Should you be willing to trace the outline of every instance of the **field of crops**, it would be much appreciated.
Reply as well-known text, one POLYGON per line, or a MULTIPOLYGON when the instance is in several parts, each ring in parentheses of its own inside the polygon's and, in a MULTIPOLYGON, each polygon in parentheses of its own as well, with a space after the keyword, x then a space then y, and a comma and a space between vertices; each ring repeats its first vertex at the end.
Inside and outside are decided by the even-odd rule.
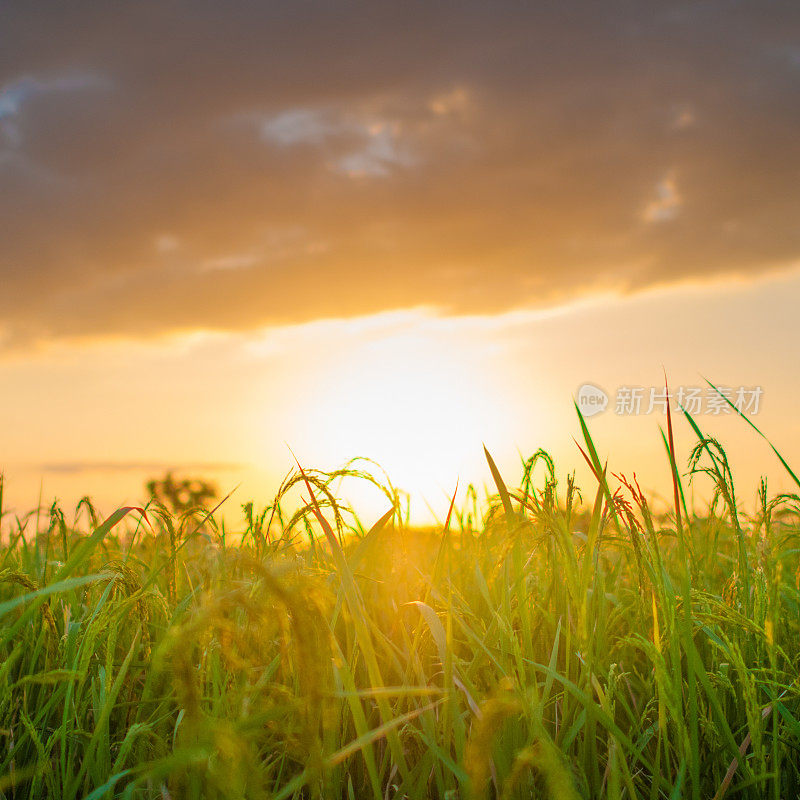
POLYGON ((800 795, 800 571, 800 497, 770 495, 762 484, 760 506, 745 513, 736 495, 723 447, 699 433, 695 452, 674 457, 670 425, 664 431, 664 465, 674 473, 675 503, 669 514, 654 514, 633 478, 615 475, 601 463, 582 419, 582 449, 596 480, 580 490, 540 451, 524 464, 518 488, 500 476, 487 452, 497 491, 491 503, 454 507, 441 529, 406 529, 395 491, 385 481, 387 516, 365 523, 335 499, 341 480, 372 480, 357 464, 333 474, 297 468, 266 508, 245 507, 247 526, 235 532, 216 522, 213 510, 121 509, 102 522, 87 502, 65 517, 56 507, 25 518, 3 515, 0 557, 0 797, 15 798, 447 798, 792 798, 800 795), (714 502, 703 510, 688 508, 683 490, 690 475, 716 489, 714 502))

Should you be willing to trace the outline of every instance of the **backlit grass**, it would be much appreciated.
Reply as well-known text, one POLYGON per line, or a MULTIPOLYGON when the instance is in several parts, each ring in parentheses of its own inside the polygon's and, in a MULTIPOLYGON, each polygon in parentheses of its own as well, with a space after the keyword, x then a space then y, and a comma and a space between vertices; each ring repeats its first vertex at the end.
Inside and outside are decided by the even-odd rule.
POLYGON ((800 497, 770 495, 762 484, 760 508, 747 516, 739 505, 723 448, 700 432, 687 469, 715 487, 715 501, 701 513, 688 508, 684 498, 686 456, 675 457, 670 423, 664 433, 665 467, 674 471, 675 503, 670 514, 655 515, 634 480, 612 474, 600 461, 582 419, 582 449, 596 480, 582 492, 540 451, 523 465, 519 489, 508 489, 487 452, 498 493, 481 518, 472 503, 453 508, 441 530, 407 530, 393 487, 384 484, 388 513, 369 529, 336 500, 335 488, 342 477, 376 480, 351 468, 332 474, 296 469, 267 508, 245 507, 246 529, 232 533, 200 508, 177 517, 162 508, 122 509, 101 523, 88 501, 79 506, 74 523, 54 508, 40 518, 3 516, 0 556, 0 796, 12 798, 487 798, 792 798, 800 795, 800 590, 800 497))

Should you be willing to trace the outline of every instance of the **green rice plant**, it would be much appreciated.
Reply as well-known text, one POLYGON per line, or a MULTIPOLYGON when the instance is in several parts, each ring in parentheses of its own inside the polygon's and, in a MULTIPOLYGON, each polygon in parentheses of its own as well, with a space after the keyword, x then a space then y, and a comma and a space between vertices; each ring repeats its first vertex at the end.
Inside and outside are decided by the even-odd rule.
MULTIPOLYGON (((756 506, 747 513, 723 446, 684 414, 698 441, 685 461, 676 453, 671 414, 661 435, 674 494, 669 512, 656 513, 634 477, 613 473, 579 414, 580 450, 594 477, 582 491, 543 450, 523 461, 518 488, 509 484, 486 451, 495 493, 482 502, 471 485, 459 505, 457 488, 442 526, 410 528, 401 493, 370 462, 356 461, 329 473, 296 466, 267 505, 246 504, 240 532, 204 508, 123 508, 102 522, 87 497, 78 504, 71 525, 57 507, 14 519, 0 506, 0 798, 291 798, 491 800, 602 798, 786 798, 800 795, 800 495, 771 495, 762 480, 756 506), (369 525, 340 499, 342 481, 367 481, 387 500, 387 512, 369 525), (705 481, 712 500, 702 510, 687 504, 686 481, 705 481)), ((773 446, 792 481, 796 474, 773 446)))

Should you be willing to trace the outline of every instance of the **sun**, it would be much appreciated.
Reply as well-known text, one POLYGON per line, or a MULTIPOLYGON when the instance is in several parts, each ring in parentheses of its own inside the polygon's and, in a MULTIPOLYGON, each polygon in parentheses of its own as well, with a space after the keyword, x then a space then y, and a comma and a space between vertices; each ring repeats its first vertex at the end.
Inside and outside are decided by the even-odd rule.
POLYGON ((355 456, 366 456, 380 463, 395 486, 409 493, 416 506, 429 504, 438 511, 459 476, 482 474, 482 440, 499 440, 507 425, 500 391, 494 391, 492 376, 478 369, 467 344, 426 331, 406 330, 367 340, 357 347, 351 347, 326 367, 317 384, 320 390, 303 404, 304 430, 302 451, 319 464, 338 465, 355 456))

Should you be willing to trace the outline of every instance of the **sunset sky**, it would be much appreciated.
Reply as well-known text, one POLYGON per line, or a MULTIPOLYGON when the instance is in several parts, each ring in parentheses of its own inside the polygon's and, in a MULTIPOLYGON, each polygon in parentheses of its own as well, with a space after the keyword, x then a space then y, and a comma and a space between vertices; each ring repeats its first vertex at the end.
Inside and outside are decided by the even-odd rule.
MULTIPOLYGON (((372 456, 413 496, 421 518, 444 513, 455 482, 486 481, 481 444, 486 443, 513 484, 521 457, 546 446, 565 472, 581 465, 572 397, 584 382, 604 388, 610 407, 590 422, 612 469, 638 473, 643 485, 664 492, 668 475, 658 432, 664 414, 619 415, 613 405, 619 386, 658 387, 666 370, 672 386, 703 386, 703 376, 730 387, 762 387, 757 422, 791 461, 800 462, 797 310, 800 305, 800 6, 796 2, 542 3, 138 2, 0 3, 0 466, 7 475, 7 503, 23 512, 42 494, 72 503, 85 493, 97 495, 104 510, 141 497, 143 479, 168 467, 215 476, 224 492, 241 482, 236 501, 267 501, 292 463, 287 443, 308 466, 333 467, 352 455, 372 456)), ((731 415, 702 414, 698 422, 731 446, 735 474, 754 496, 759 474, 783 482, 768 446, 731 415)), ((685 421, 677 420, 679 444, 687 456, 692 439, 685 421)))

